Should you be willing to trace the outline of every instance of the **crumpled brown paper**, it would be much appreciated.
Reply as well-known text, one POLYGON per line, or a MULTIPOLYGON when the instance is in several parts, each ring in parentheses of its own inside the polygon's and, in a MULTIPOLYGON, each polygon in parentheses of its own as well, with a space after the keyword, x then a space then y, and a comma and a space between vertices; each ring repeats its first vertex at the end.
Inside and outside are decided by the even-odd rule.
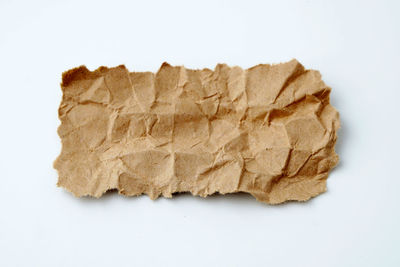
POLYGON ((260 201, 275 204, 290 200, 304 201, 325 191, 328 173, 339 161, 334 149, 339 124, 338 113, 329 103, 330 88, 323 82, 318 71, 305 69, 298 61, 292 60, 286 63, 274 65, 261 64, 245 70, 219 63, 215 69, 192 70, 163 63, 157 73, 145 72, 130 72, 123 66, 112 68, 102 67, 92 72, 84 66, 63 73, 62 84, 63 98, 59 108, 60 125, 58 132, 62 142, 62 152, 54 163, 59 175, 58 185, 70 191, 76 196, 90 196, 99 197, 108 190, 115 189, 127 196, 146 194, 154 199, 160 196, 170 197, 177 192, 187 192, 204 197, 216 193, 222 194, 240 192, 248 192, 260 201))

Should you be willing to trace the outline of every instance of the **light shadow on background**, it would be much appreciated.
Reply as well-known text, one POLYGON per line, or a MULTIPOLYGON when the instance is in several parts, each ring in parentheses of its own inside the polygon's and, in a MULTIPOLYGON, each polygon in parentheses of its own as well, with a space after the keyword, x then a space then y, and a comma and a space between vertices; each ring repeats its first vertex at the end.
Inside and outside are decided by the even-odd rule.
MULTIPOLYGON (((241 192, 222 195, 217 193, 206 197, 194 196, 188 192, 184 192, 180 193, 175 193, 171 199, 168 199, 161 197, 155 200, 153 200, 155 204, 159 201, 170 201, 178 203, 183 202, 200 202, 206 205, 213 205, 228 204, 234 206, 256 206, 260 208, 271 209, 279 209, 297 206, 302 206, 311 205, 313 204, 315 197, 305 202, 289 201, 279 204, 273 205, 257 201, 251 194, 241 192)), ((117 189, 107 191, 101 198, 97 198, 86 196, 78 198, 73 196, 73 195, 65 190, 60 188, 66 196, 71 198, 71 201, 76 201, 86 205, 95 205, 108 203, 114 201, 118 198, 122 199, 124 201, 129 201, 133 203, 144 198, 150 198, 146 195, 128 197, 119 194, 117 189)))

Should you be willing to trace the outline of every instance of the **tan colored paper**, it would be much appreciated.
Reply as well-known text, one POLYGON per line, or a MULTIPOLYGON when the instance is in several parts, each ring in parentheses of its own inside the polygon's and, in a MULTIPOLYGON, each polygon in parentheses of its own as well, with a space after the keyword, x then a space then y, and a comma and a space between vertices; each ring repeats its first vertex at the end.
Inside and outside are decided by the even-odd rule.
POLYGON ((117 189, 121 194, 132 196, 147 194, 153 199, 160 196, 169 197, 178 192, 187 192, 204 197, 216 193, 248 192, 260 201, 275 204, 290 200, 304 201, 325 191, 327 175, 339 160, 334 150, 339 124, 338 113, 329 103, 330 88, 322 81, 318 71, 305 69, 297 60, 275 65, 258 65, 246 70, 221 64, 214 69, 192 70, 163 63, 157 73, 145 72, 130 72, 123 66, 112 68, 102 67, 92 72, 83 66, 63 73, 62 84, 63 98, 59 108, 60 125, 58 132, 62 142, 62 151, 54 165, 59 175, 58 185, 70 191, 76 196, 90 196, 99 197, 108 190, 117 189))

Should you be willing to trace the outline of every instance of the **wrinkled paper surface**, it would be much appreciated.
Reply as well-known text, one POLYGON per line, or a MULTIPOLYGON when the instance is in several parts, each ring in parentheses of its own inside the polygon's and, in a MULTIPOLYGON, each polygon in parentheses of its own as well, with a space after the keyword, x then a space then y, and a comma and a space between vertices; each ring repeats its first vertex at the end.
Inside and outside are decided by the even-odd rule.
POLYGON ((248 192, 260 201, 275 204, 290 200, 304 201, 325 191, 328 173, 339 161, 334 149, 339 125, 338 113, 329 103, 330 88, 323 82, 318 71, 305 69, 297 60, 285 63, 273 65, 261 64, 245 70, 241 68, 218 64, 215 69, 191 70, 181 66, 175 67, 164 62, 157 72, 130 72, 123 66, 112 68, 102 67, 92 72, 83 66, 63 73, 62 84, 63 97, 59 109, 60 126, 58 132, 62 142, 62 152, 54 163, 59 175, 58 185, 65 188, 76 196, 90 196, 99 197, 108 190, 117 189, 121 194, 132 196, 147 194, 153 199, 160 196, 169 197, 178 192, 187 192, 204 197, 216 193, 248 192))

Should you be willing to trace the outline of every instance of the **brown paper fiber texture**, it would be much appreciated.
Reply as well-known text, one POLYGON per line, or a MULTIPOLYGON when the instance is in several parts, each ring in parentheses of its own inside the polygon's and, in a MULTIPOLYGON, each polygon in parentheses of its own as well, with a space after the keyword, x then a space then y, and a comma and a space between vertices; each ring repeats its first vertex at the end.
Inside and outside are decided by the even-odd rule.
POLYGON ((320 73, 315 70, 306 70, 296 59, 285 63, 272 65, 262 64, 246 69, 219 64, 213 69, 192 70, 163 63, 158 72, 129 72, 123 65, 113 68, 101 67, 92 72, 83 66, 63 72, 61 85, 63 96, 59 109, 60 126, 58 132, 62 142, 62 152, 53 164, 59 175, 58 185, 65 188, 76 196, 90 196, 99 197, 107 191, 115 189, 121 194, 131 196, 146 194, 155 199, 161 196, 171 198, 173 193, 187 192, 204 197, 216 193, 222 194, 244 192, 251 194, 259 201, 275 204, 290 200, 304 201, 325 191, 328 172, 338 163, 338 157, 334 150, 339 124, 338 112, 329 104, 330 88, 322 81, 320 73))

